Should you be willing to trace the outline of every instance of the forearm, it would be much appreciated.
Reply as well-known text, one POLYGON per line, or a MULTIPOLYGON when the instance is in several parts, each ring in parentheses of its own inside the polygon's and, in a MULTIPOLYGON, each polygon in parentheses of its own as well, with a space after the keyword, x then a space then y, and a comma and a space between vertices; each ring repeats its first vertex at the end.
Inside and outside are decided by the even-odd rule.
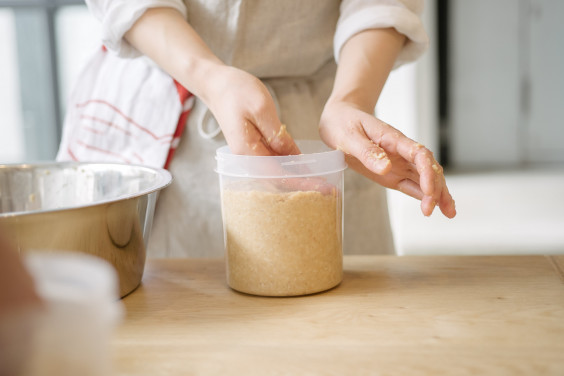
POLYGON ((213 89, 214 72, 226 66, 213 53, 178 11, 168 8, 156 8, 147 10, 144 14, 125 35, 126 40, 144 54, 150 58, 191 92, 207 103, 213 95, 210 91, 213 89))
POLYGON ((285 130, 277 116, 275 104, 268 90, 260 80, 247 72, 224 64, 206 45, 196 32, 177 10, 166 8, 154 8, 146 11, 142 16, 125 35, 129 43, 151 59, 203 102, 211 111, 221 128, 224 136, 232 151, 238 154, 261 155, 281 155, 296 154, 300 152, 290 135, 285 130))
POLYGON ((405 37, 392 28, 387 29, 373 29, 364 31, 353 36, 342 48, 333 91, 328 102, 346 102, 368 113, 373 113, 376 103, 389 74, 405 41, 405 37))

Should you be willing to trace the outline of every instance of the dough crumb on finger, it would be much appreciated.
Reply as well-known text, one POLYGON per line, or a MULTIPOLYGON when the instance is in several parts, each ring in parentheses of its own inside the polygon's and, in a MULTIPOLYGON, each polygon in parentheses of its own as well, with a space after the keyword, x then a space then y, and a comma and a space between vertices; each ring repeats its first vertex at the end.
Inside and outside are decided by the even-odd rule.
POLYGON ((385 152, 381 152, 377 153, 378 152, 374 152, 370 155, 375 159, 380 160, 386 158, 387 158, 387 154, 385 152))
POLYGON ((410 159, 413 159, 416 153, 420 150, 424 148, 424 146, 423 145, 419 143, 416 143, 411 147, 410 152, 410 159))
POLYGON ((277 133, 276 137, 282 137, 284 135, 288 135, 287 129, 285 124, 282 124, 279 129, 278 134, 277 133))

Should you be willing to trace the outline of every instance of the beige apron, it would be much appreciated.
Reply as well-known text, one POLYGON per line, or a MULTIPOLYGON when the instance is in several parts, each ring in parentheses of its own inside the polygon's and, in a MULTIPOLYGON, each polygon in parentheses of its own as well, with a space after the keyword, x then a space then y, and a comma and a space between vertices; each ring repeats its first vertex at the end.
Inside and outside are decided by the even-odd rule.
MULTIPOLYGON (((208 45, 224 62, 245 70, 261 78, 273 95, 281 120, 295 139, 319 139, 318 124, 323 106, 331 91, 336 67, 333 61, 333 36, 339 13, 339 1, 310 2, 298 0, 280 2, 225 1, 187 2, 188 20, 208 45)), ((217 124, 203 103, 197 100, 173 160, 169 168, 174 177, 174 183, 160 195, 149 245, 149 257, 215 257, 223 255, 224 250, 218 177, 214 170, 216 149, 226 143, 217 124)), ((394 253, 385 192, 383 188, 351 170, 345 172, 344 252, 348 254, 373 254, 394 253)))

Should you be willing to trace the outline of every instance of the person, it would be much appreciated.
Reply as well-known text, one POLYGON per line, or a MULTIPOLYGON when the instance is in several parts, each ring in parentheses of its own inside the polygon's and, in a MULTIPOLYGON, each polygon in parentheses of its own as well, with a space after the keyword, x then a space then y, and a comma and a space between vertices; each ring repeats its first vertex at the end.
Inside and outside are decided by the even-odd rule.
MULTIPOLYGON (((183 114, 174 90, 167 91, 147 82, 162 81, 195 97, 182 137, 170 138, 171 128, 165 132, 175 158, 164 158, 161 150, 158 165, 166 159, 175 182, 160 195, 149 245, 149 254, 153 256, 215 256, 223 253, 221 214, 217 176, 213 173, 216 148, 227 143, 235 153, 254 155, 285 155, 299 153, 295 139, 321 139, 330 147, 344 151, 349 168, 345 175, 344 253, 394 253, 384 188, 395 189, 420 200, 422 214, 429 216, 437 206, 446 217, 453 218, 457 211, 446 184, 442 168, 428 149, 407 137, 398 130, 375 117, 374 108, 391 69, 420 57, 429 42, 419 17, 423 2, 415 0, 331 0, 311 2, 296 0, 277 1, 243 0, 150 0, 139 2, 120 0, 86 0, 91 13, 101 21, 104 50, 97 53, 95 68, 84 72, 71 98, 58 160, 107 160, 148 161, 141 151, 150 151, 148 145, 128 154, 125 136, 139 130, 156 145, 163 138, 148 128, 151 121, 158 127, 183 114), (103 94, 113 96, 114 104, 95 98, 103 94), (110 119, 97 118, 108 109, 114 109, 110 119), (98 138, 104 147, 89 144, 98 138), (124 108, 138 117, 126 114, 124 108)), ((180 123, 174 130, 175 137, 183 127, 180 123)))

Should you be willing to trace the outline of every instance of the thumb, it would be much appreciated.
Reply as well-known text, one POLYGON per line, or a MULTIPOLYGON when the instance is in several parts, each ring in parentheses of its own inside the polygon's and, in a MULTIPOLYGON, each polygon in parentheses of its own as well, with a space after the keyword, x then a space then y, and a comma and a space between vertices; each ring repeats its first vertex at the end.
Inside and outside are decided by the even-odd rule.
POLYGON ((267 108, 259 114, 256 119, 256 125, 262 136, 262 141, 268 149, 270 149, 275 155, 290 155, 301 154, 299 149, 294 140, 287 130, 286 125, 282 124, 278 117, 274 103, 270 97, 269 98, 267 108))
POLYGON ((278 130, 272 130, 270 136, 266 138, 266 142, 268 147, 275 153, 279 155, 286 155, 301 154, 300 150, 291 136, 288 132, 286 127, 284 124, 280 124, 278 130))

